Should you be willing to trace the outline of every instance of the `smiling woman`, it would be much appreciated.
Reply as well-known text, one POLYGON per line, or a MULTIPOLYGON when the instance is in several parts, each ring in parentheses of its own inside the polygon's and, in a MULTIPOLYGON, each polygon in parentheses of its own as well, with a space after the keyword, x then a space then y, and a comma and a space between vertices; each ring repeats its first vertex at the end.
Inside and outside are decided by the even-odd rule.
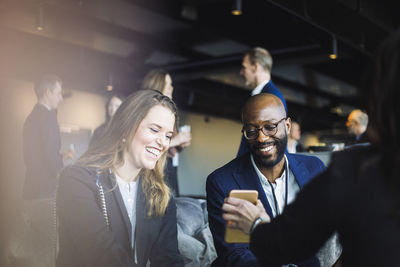
POLYGON ((61 175, 57 198, 57 210, 60 220, 59 232, 60 236, 60 249, 56 266, 145 266, 149 262, 154 266, 184 266, 178 251, 176 211, 175 203, 170 190, 164 181, 163 170, 171 138, 174 131, 177 114, 175 105, 171 99, 154 90, 141 90, 129 96, 118 109, 104 133, 74 165, 65 169, 61 175))
MULTIPOLYGON (((166 180, 168 184, 171 188, 173 192, 174 196, 179 196, 179 191, 177 171, 179 153, 185 148, 191 144, 191 135, 190 131, 182 131, 182 128, 179 132, 175 132, 171 139, 171 144, 169 149, 168 154, 165 172, 166 172, 166 180)), ((144 89, 156 90, 160 92, 164 95, 172 99, 174 86, 173 86, 171 77, 169 73, 164 70, 160 69, 154 69, 147 73, 143 80, 141 84, 141 88, 144 89)))

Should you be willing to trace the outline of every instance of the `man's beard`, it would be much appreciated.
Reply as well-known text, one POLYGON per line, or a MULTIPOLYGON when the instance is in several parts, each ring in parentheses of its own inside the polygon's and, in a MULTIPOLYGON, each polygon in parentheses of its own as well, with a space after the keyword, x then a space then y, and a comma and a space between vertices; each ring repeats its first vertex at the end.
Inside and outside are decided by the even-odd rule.
POLYGON ((282 159, 284 155, 287 145, 287 136, 286 131, 284 135, 281 139, 279 138, 273 138, 276 140, 266 142, 264 143, 258 143, 253 145, 253 147, 249 147, 250 151, 251 151, 255 161, 256 162, 258 166, 265 168, 270 168, 274 166, 279 163, 282 159), (276 154, 277 155, 275 159, 270 159, 266 157, 261 156, 256 153, 254 153, 254 150, 256 150, 260 147, 264 146, 269 143, 273 143, 275 146, 277 151, 276 154))

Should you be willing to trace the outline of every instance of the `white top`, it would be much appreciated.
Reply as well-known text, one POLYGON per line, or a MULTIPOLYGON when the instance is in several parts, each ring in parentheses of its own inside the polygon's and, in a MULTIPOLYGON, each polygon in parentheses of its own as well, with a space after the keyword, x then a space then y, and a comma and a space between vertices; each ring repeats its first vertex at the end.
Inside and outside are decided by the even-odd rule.
POLYGON ((139 177, 136 181, 128 182, 127 182, 121 178, 116 174, 115 175, 119 189, 121 193, 125 206, 128 215, 132 226, 132 240, 131 245, 133 248, 134 240, 134 236, 136 221, 136 205, 137 193, 138 183, 140 178, 139 177))
MULTIPOLYGON (((276 198, 278 205, 278 215, 282 213, 285 207, 285 199, 286 191, 285 193, 286 173, 286 167, 281 176, 276 179, 274 183, 271 183, 274 189, 276 198)), ((272 210, 273 217, 277 216, 276 212, 274 199, 272 190, 270 184, 267 179, 260 171, 256 165, 252 154, 251 157, 251 161, 254 168, 259 178, 269 203, 272 210)), ((291 203, 295 200, 297 193, 301 190, 297 182, 293 173, 289 168, 289 164, 285 154, 284 156, 286 165, 289 173, 288 186, 288 191, 287 204, 291 203)))
POLYGON ((251 94, 251 96, 253 96, 261 93, 261 92, 263 88, 270 80, 266 79, 268 80, 266 80, 262 82, 254 89, 253 90, 251 94))

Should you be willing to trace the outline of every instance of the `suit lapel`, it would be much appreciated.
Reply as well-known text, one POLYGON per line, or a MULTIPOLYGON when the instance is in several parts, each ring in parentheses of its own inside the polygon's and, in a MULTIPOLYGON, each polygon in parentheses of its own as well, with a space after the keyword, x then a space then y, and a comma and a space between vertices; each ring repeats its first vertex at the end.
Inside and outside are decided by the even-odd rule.
POLYGON ((136 218, 135 237, 135 241, 134 248, 136 252, 138 263, 141 263, 145 257, 146 248, 148 247, 148 243, 150 242, 149 238, 146 238, 146 231, 149 225, 146 225, 147 211, 147 207, 144 193, 142 189, 142 176, 139 181, 137 192, 136 205, 136 218))
POLYGON ((289 163, 289 167, 291 171, 292 171, 299 186, 301 189, 306 184, 309 179, 310 175, 310 173, 304 164, 304 163, 298 160, 295 155, 287 153, 286 155, 288 159, 289 163))
POLYGON ((245 156, 241 157, 239 164, 233 174, 234 179, 238 185, 238 188, 245 190, 252 190, 256 189, 259 193, 259 198, 268 214, 272 217, 272 211, 258 176, 251 162, 250 157, 250 153, 247 153, 245 156))

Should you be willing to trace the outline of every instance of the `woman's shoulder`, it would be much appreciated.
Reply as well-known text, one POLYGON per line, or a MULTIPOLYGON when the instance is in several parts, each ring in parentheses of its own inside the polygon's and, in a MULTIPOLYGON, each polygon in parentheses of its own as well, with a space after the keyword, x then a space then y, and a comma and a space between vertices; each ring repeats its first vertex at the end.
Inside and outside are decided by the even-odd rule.
POLYGON ((65 176, 70 175, 72 176, 77 175, 81 176, 82 175, 92 175, 96 173, 95 168, 90 167, 79 164, 72 164, 74 165, 70 165, 64 168, 61 173, 61 176, 65 176))
POLYGON ((375 170, 380 157, 380 153, 375 147, 368 145, 361 146, 355 146, 345 150, 332 153, 331 161, 329 167, 330 172, 334 175, 335 179, 334 180, 339 182, 344 181, 348 185, 351 181, 356 185, 361 181, 365 181, 367 173, 366 172, 367 168, 370 171, 375 170))
POLYGON ((60 184, 67 182, 69 183, 74 182, 89 184, 94 184, 96 180, 97 173, 95 168, 77 164, 73 164, 64 168, 60 175, 60 184))

